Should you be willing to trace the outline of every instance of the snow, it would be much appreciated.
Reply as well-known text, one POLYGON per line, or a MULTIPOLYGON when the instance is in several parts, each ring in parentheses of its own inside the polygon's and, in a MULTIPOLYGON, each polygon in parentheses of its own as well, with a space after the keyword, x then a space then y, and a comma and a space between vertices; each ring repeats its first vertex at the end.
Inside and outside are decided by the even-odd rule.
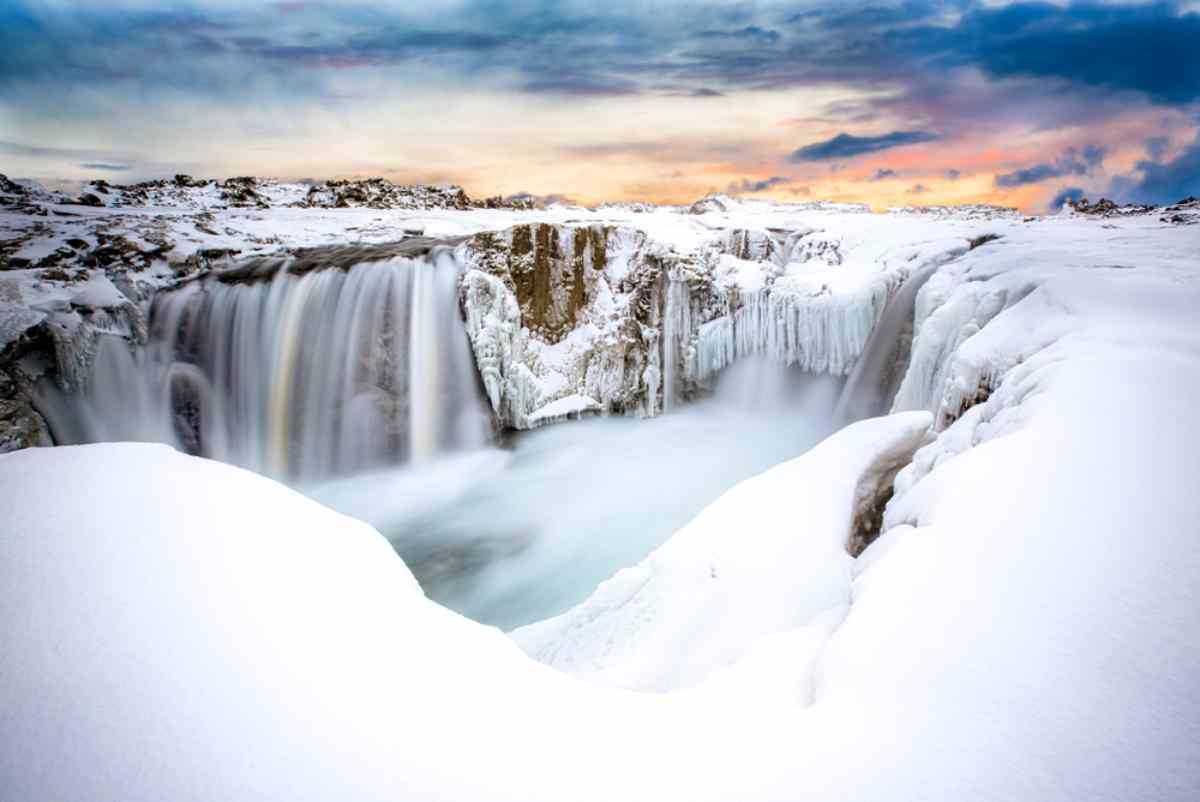
POLYGON ((599 406, 595 400, 583 395, 571 395, 559 399, 540 408, 530 419, 531 423, 536 424, 546 420, 564 419, 572 415, 577 415, 583 412, 598 410, 599 406))
MULTIPOLYGON (((893 409, 917 411, 862 423, 834 435, 821 448, 730 490, 640 566, 617 575, 579 608, 515 634, 517 642, 576 677, 530 659, 513 640, 425 600, 405 565, 377 533, 255 474, 141 444, 35 449, 0 456, 0 486, 8 503, 0 523, 0 785, 12 799, 178 800, 323 799, 721 800, 1191 800, 1200 784, 1200 603, 1195 398, 1200 394, 1199 229, 1141 217, 1022 220, 1001 215, 906 212, 876 216, 845 208, 783 207, 724 199, 703 215, 637 211, 638 225, 665 247, 699 249, 721 235, 706 226, 766 230, 798 222, 835 240, 841 264, 782 265, 786 280, 830 282, 860 302, 933 260, 948 259, 917 294, 911 361, 893 409), (925 432, 929 440, 897 478, 879 539, 854 561, 843 550, 860 474, 886 443, 925 432), (963 242, 984 232, 1003 238, 965 253, 963 242)), ((353 219, 463 233, 534 216, 510 211, 290 210, 252 222, 262 233, 294 223, 293 242, 320 242, 353 219)), ((489 303, 466 307, 497 361, 484 386, 537 397, 537 382, 507 327, 520 323, 489 275, 468 273, 464 290, 489 303)), ((829 353, 853 354, 857 334, 848 317, 828 330, 829 353)), ((21 308, 34 277, 6 272, 0 301, 21 308)), ((636 213, 612 208, 593 213, 605 220, 636 213)), ((722 314, 694 324, 719 330, 722 314)))
POLYGON ((843 609, 849 596, 849 569, 853 561, 846 550, 856 486, 861 475, 882 455, 898 450, 914 451, 932 421, 928 413, 919 412, 862 422, 842 430, 805 455, 739 484, 721 496, 648 558, 602 584, 593 596, 564 615, 514 632, 513 636, 532 657, 595 683, 635 690, 677 690, 695 685, 715 671, 734 664, 763 639, 802 627, 825 612, 843 609))

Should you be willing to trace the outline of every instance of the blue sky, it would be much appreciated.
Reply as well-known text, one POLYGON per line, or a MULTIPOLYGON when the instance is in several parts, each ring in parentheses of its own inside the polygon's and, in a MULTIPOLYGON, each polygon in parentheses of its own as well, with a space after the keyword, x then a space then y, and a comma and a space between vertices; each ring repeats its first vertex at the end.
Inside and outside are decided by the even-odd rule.
POLYGON ((395 180, 457 182, 474 194, 564 194, 583 199, 683 200, 711 190, 898 203, 984 200, 1037 209, 1068 189, 1154 202, 1174 201, 1172 194, 1200 194, 1200 9, 1188 2, 983 2, 979 0, 901 0, 897 2, 449 2, 19 2, 0 0, 0 171, 49 181, 98 177, 127 181, 185 171, 200 175, 265 174, 296 178, 382 174, 395 180))

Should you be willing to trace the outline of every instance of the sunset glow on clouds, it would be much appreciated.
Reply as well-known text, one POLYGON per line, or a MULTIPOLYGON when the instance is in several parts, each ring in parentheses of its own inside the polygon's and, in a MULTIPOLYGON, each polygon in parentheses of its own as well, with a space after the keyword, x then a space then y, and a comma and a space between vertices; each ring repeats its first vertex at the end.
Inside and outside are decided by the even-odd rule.
POLYGON ((859 200, 877 206, 985 201, 1042 211, 1065 192, 1160 203, 1200 192, 1200 14, 1194 2, 1007 3, 972 0, 910 0, 849 3, 534 2, 318 3, 17 2, 0 0, 0 173, 49 181, 102 177, 119 183, 183 172, 208 176, 247 174, 320 178, 380 175, 399 181, 459 182, 473 195, 562 195, 586 202, 605 200, 690 201, 712 190, 779 198, 859 200))

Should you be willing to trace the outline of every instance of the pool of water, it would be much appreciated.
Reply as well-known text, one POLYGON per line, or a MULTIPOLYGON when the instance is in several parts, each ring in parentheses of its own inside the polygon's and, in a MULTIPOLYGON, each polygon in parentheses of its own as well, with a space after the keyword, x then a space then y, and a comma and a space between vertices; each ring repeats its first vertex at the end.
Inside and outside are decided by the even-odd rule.
POLYGON ((328 506, 371 523, 391 541, 431 598, 477 621, 508 629, 558 614, 586 598, 597 585, 622 568, 637 563, 729 487, 774 465, 802 454, 828 434, 841 382, 749 359, 724 372, 712 396, 655 419, 595 418, 563 423, 518 436, 508 448, 464 452, 408 467, 367 474, 307 488, 305 492, 328 506))

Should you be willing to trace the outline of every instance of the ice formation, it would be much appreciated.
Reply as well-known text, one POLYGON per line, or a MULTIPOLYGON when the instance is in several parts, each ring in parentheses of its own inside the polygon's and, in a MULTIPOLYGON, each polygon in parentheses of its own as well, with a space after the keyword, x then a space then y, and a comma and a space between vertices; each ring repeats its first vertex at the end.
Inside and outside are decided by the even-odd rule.
POLYGON ((666 412, 710 385, 714 376, 740 358, 761 356, 814 373, 846 375, 856 362, 885 307, 906 277, 956 258, 969 249, 966 238, 943 239, 890 249, 871 246, 789 220, 787 228, 768 230, 740 228, 676 243, 673 232, 595 226, 536 224, 477 236, 461 250, 468 270, 464 277, 464 312, 479 368, 501 423, 523 429, 562 415, 538 415, 540 408, 572 398, 588 399, 570 410, 649 415, 666 412), (525 277, 531 272, 546 283, 537 285, 525 277))

